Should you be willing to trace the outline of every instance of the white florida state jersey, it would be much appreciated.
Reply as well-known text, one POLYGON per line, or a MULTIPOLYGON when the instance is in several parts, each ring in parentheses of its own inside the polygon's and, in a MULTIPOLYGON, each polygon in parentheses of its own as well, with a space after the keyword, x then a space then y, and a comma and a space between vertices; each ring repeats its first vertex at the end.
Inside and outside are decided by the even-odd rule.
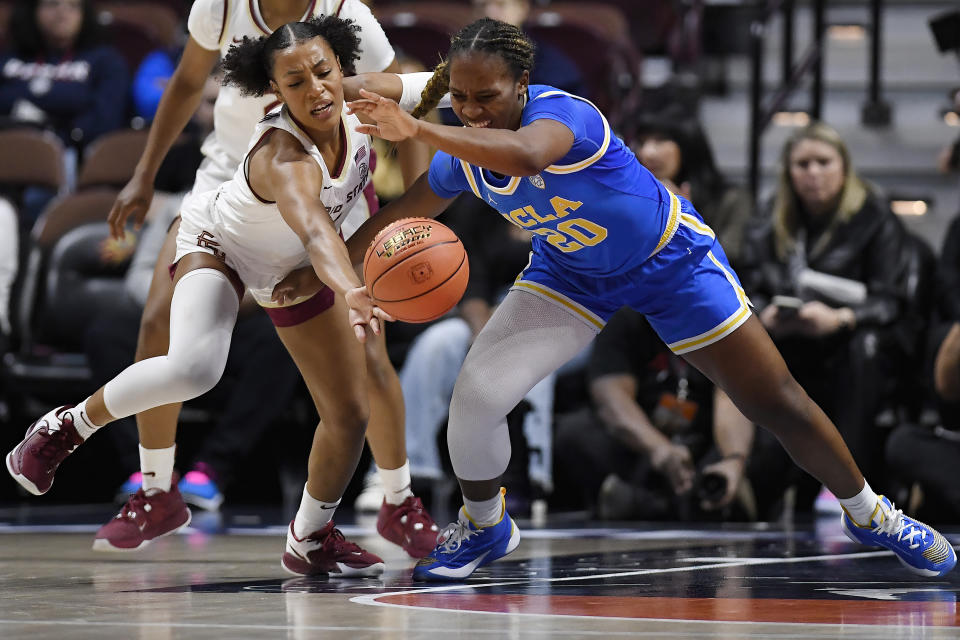
MULTIPOLYGON (((275 306, 270 300, 273 287, 290 271, 309 264, 309 257, 299 237, 284 221, 276 204, 262 199, 250 188, 245 159, 232 179, 221 185, 215 196, 210 193, 207 207, 199 211, 183 210, 184 224, 189 220, 210 233, 219 243, 228 265, 236 270, 257 301, 264 306, 275 306)), ((318 164, 323 174, 323 186, 319 197, 338 231, 348 214, 358 202, 365 204, 363 191, 369 180, 370 138, 355 131, 360 122, 355 115, 341 114, 340 134, 345 143, 337 168, 328 169, 317 147, 290 116, 285 107, 277 107, 257 124, 250 146, 251 150, 274 128, 293 134, 318 164)))
MULTIPOLYGON (((214 109, 214 130, 204 142, 202 151, 206 159, 197 177, 196 193, 212 188, 229 179, 243 158, 255 126, 260 119, 278 103, 272 94, 262 97, 242 97, 238 88, 221 87, 214 109)), ((246 36, 256 38, 272 33, 260 13, 260 0, 195 0, 187 22, 190 36, 202 47, 209 50, 219 50, 223 57, 232 45, 246 36)), ((395 54, 383 30, 366 5, 359 0, 313 0, 305 4, 304 20, 315 15, 334 15, 355 21, 360 28, 361 50, 356 66, 356 72, 381 71, 393 61, 395 54)))

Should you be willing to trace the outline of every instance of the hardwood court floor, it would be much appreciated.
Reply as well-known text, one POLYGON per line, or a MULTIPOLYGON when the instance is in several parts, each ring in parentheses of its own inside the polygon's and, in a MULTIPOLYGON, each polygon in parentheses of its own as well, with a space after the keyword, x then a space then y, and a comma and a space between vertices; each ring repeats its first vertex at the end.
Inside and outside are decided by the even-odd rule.
MULTIPOLYGON (((628 528, 532 528, 519 521, 525 538, 514 555, 482 569, 466 584, 424 586, 409 579, 413 562, 398 548, 375 536, 370 519, 343 528, 346 533, 386 559, 388 570, 381 579, 308 579, 289 576, 279 566, 284 527, 227 528, 224 533, 203 533, 210 523, 158 542, 137 554, 104 554, 89 550, 95 525, 24 524, 24 518, 6 518, 0 512, 0 639, 19 640, 128 638, 138 640, 165 640, 177 638, 347 638, 351 640, 416 638, 727 638, 958 638, 960 573, 938 580, 920 579, 905 571, 890 553, 857 547, 844 539, 834 518, 794 530, 732 527, 697 529, 641 524, 628 528)), ((109 506, 80 518, 63 507, 60 522, 97 521, 110 514, 109 506)))

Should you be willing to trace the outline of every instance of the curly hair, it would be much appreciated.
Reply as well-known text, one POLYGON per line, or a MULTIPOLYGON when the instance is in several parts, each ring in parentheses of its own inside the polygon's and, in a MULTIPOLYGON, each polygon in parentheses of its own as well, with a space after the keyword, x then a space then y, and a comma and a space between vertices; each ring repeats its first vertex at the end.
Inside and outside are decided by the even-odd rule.
POLYGON ((515 79, 519 79, 524 71, 531 71, 534 63, 535 45, 517 26, 488 18, 483 18, 466 26, 452 37, 447 60, 443 61, 435 67, 433 76, 427 84, 421 95, 421 101, 412 113, 413 117, 420 118, 434 108, 449 89, 449 60, 457 56, 477 51, 497 55, 503 59, 515 79))
MULTIPOLYGON (((49 52, 36 20, 36 13, 39 6, 39 0, 19 0, 13 10, 7 30, 11 50, 21 56, 42 56, 49 52)), ((83 15, 80 30, 72 46, 73 50, 84 50, 104 43, 92 0, 82 0, 82 7, 83 15)))
POLYGON ((244 37, 241 42, 231 47, 221 63, 225 72, 223 84, 239 87, 243 96, 262 96, 270 91, 275 52, 317 37, 323 38, 330 46, 339 61, 344 75, 355 75, 355 62, 360 58, 360 40, 357 34, 361 29, 351 20, 341 19, 332 15, 321 15, 304 22, 288 23, 268 36, 257 38, 244 37))

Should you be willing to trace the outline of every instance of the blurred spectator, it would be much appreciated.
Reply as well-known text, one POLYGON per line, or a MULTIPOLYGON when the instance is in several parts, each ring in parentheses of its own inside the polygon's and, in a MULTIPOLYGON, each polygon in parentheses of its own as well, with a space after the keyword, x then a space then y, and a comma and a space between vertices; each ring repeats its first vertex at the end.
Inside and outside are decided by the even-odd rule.
POLYGON ((703 218, 714 230, 729 260, 736 267, 740 259, 747 222, 754 216, 754 205, 748 190, 729 184, 716 166, 713 152, 701 126, 695 120, 679 117, 669 111, 655 117, 640 118, 629 133, 630 145, 643 165, 671 190, 691 201, 703 218))
MULTIPOLYGON (((92 0, 19 0, 13 11, 7 33, 8 49, 0 53, 0 116, 4 116, 8 124, 25 123, 51 128, 68 146, 64 161, 68 185, 73 185, 77 162, 77 149, 101 134, 121 127, 126 113, 129 77, 125 61, 114 49, 103 44, 97 26, 92 0)), ((27 187, 22 195, 19 208, 26 227, 30 227, 56 193, 44 188, 27 187)))
POLYGON ((132 97, 134 110, 136 115, 148 122, 152 121, 167 83, 170 79, 176 67, 179 51, 163 49, 158 49, 147 54, 134 72, 132 84, 132 97))
MULTIPOLYGON (((943 148, 938 155, 938 168, 943 173, 952 173, 960 171, 960 137, 959 137, 943 148)), ((954 114, 960 117, 960 88, 955 88, 951 92, 952 109, 954 114)))
MULTIPOLYGON (((778 187, 769 219, 751 233, 741 261, 740 277, 763 323, 773 337, 794 376, 836 425, 867 477, 879 477, 884 439, 874 423, 904 356, 894 328, 904 311, 899 288, 901 254, 907 238, 903 227, 884 200, 855 172, 845 144, 836 130, 819 122, 796 131, 783 146, 778 187)), ((781 479, 787 484, 793 481, 782 470, 791 466, 786 455, 772 439, 767 439, 765 467, 770 476, 761 483, 770 501, 776 501, 786 485, 770 480, 781 479)), ((796 507, 806 510, 819 489, 803 473, 796 473, 800 490, 796 507)), ((764 502, 758 485, 758 501, 764 502)))
POLYGON ((960 466, 960 215, 951 222, 945 238, 940 256, 937 298, 939 303, 931 339, 931 353, 924 379, 932 382, 937 420, 935 424, 904 424, 894 429, 887 443, 886 456, 891 476, 908 487, 917 482, 922 490, 923 503, 918 510, 923 510, 925 505, 937 505, 936 519, 960 523, 960 487, 956 486, 953 471, 960 466), (922 460, 925 464, 916 464, 916 460, 922 460))
MULTIPOLYGON (((670 351, 640 313, 625 307, 618 311, 598 335, 586 370, 593 406, 558 418, 556 445, 557 495, 569 495, 582 506, 594 507, 599 518, 613 520, 685 520, 719 518, 737 496, 750 494, 741 486, 755 428, 707 378, 670 351)), ((739 515, 752 515, 751 500, 745 501, 739 515)))
MULTIPOLYGON (((531 75, 531 83, 548 85, 582 97, 591 98, 588 88, 576 63, 558 48, 542 40, 535 40, 536 49, 533 69, 531 75)), ((531 0, 473 0, 477 13, 477 18, 486 17, 502 21, 520 27, 527 21, 531 10, 531 0)))
POLYGON ((97 31, 94 4, 89 0, 19 0, 11 17, 7 39, 11 47, 0 56, 0 113, 18 121, 30 122, 51 127, 69 145, 86 144, 98 135, 121 127, 126 112, 129 77, 124 60, 114 49, 104 44, 97 31))

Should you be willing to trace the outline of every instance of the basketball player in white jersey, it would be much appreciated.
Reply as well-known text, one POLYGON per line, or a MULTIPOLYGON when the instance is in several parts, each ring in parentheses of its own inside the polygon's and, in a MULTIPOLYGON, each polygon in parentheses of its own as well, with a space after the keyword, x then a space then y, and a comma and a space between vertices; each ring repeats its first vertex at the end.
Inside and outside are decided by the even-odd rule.
MULTIPOLYGON (((346 540, 334 526, 332 516, 360 458, 367 421, 388 406, 370 401, 363 341, 380 333, 383 320, 391 319, 364 293, 342 238, 343 224, 369 180, 369 137, 356 131, 361 121, 343 112, 343 74, 353 74, 360 43, 353 22, 324 15, 286 25, 268 37, 247 39, 230 50, 224 61, 226 83, 251 96, 275 91, 283 104, 263 117, 233 178, 212 191, 189 198, 181 209, 182 219, 176 238, 174 289, 170 313, 170 344, 166 355, 137 361, 73 409, 60 408, 42 417, 7 459, 9 470, 22 485, 38 494, 51 486, 56 465, 100 425, 162 405, 188 400, 210 390, 223 373, 239 303, 245 289, 268 311, 280 337, 301 372, 322 419, 317 428, 308 461, 308 478, 299 510, 290 525, 281 565, 293 574, 314 575, 372 576, 382 572, 383 560, 346 540), (325 287, 309 298, 277 307, 273 289, 290 271, 310 264, 325 287)), ((191 520, 174 484, 161 491, 137 491, 121 512, 99 532, 93 548, 122 549, 142 545, 144 531, 152 537, 184 527, 191 520)))
MULTIPOLYGON (((220 57, 245 37, 257 38, 271 33, 274 27, 316 15, 332 15, 353 20, 360 28, 360 57, 356 64, 357 72, 386 70, 400 72, 392 47, 370 10, 359 0, 195 0, 188 20, 189 38, 177 68, 164 93, 146 147, 129 184, 121 192, 109 216, 114 235, 121 236, 128 216, 141 223, 153 198, 153 182, 161 162, 199 104, 204 83, 220 57)), ((385 407, 368 429, 370 446, 384 484, 385 498, 378 519, 378 531, 393 543, 400 544, 412 556, 420 557, 432 550, 435 525, 411 491, 405 441, 403 399, 397 375, 389 361, 382 336, 367 343, 371 402, 385 407)), ((236 87, 222 87, 214 108, 214 129, 201 148, 205 157, 196 177, 194 188, 181 205, 186 208, 194 198, 217 187, 231 177, 245 152, 255 125, 277 101, 271 93, 259 97, 243 96, 236 87)), ((167 490, 172 482, 177 422, 181 404, 173 403, 137 415, 144 490, 167 490)), ((173 286, 167 270, 174 257, 177 222, 171 228, 158 260, 142 317, 136 360, 165 355, 169 339, 169 312, 173 286)), ((400 145, 401 166, 407 186, 427 168, 429 156, 424 146, 400 145)), ((370 206, 376 203, 370 184, 343 227, 346 234, 359 226, 370 214, 370 206)))

